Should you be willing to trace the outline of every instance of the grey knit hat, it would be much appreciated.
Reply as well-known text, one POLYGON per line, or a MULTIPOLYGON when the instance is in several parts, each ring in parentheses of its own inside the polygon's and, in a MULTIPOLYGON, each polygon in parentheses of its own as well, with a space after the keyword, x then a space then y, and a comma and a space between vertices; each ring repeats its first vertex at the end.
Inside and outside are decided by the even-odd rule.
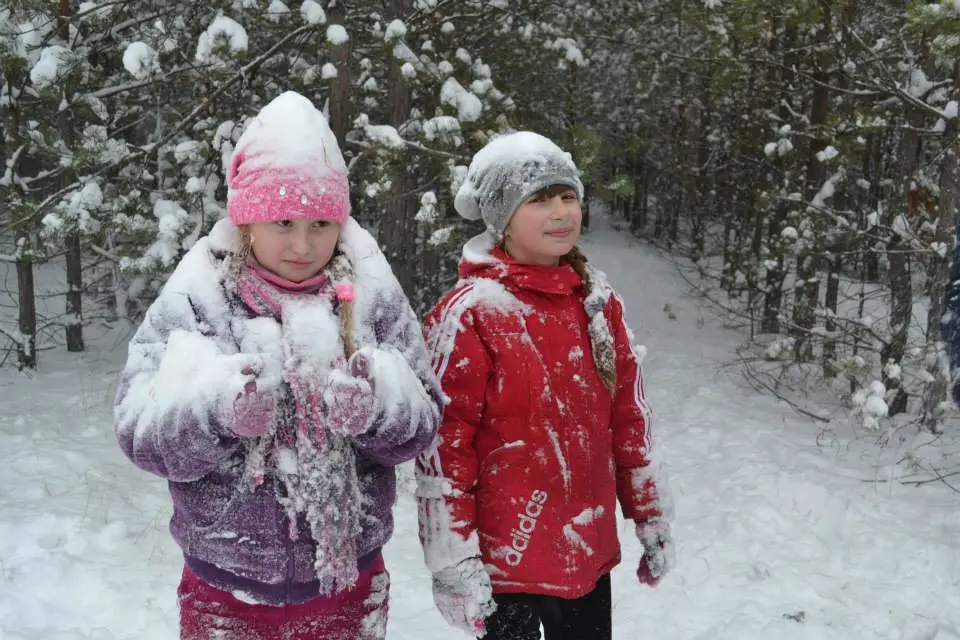
POLYGON ((529 198, 544 188, 556 185, 568 186, 576 191, 579 201, 583 201, 584 189, 579 172, 569 153, 565 152, 549 139, 536 133, 523 131, 504 135, 493 139, 475 155, 468 169, 466 178, 455 196, 455 208, 460 215, 469 220, 482 219, 491 233, 497 237, 501 237, 517 209, 529 198))

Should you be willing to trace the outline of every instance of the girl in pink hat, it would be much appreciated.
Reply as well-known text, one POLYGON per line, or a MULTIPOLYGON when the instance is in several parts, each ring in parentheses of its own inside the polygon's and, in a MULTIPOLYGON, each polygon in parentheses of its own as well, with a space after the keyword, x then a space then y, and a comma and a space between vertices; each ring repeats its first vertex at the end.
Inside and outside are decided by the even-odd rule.
POLYGON ((251 121, 238 142, 228 170, 228 220, 222 220, 185 255, 131 341, 115 404, 116 432, 123 451, 139 467, 167 479, 174 506, 170 529, 186 561, 179 589, 181 640, 219 637, 248 640, 377 639, 385 636, 389 581, 381 550, 392 533, 396 464, 415 458, 434 439, 443 402, 414 313, 375 240, 351 218, 346 165, 326 119, 306 98, 291 92, 274 99, 251 121))

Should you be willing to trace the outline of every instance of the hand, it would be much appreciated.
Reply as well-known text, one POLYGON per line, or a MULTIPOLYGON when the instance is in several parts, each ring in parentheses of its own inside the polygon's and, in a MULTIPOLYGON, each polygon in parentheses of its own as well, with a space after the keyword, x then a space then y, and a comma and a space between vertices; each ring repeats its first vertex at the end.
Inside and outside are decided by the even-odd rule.
POLYGON ((370 373, 370 363, 363 353, 355 353, 347 364, 348 373, 338 370, 333 371, 330 375, 329 382, 324 392, 324 399, 327 409, 327 425, 331 432, 346 436, 356 436, 368 431, 376 412, 376 398, 370 373))
POLYGON ((657 586, 673 566, 675 562, 675 555, 669 522, 661 519, 652 519, 652 520, 636 523, 636 533, 644 547, 644 553, 640 560, 637 572, 638 579, 643 584, 653 587, 657 586))
POLYGON ((265 434, 275 417, 275 397, 272 391, 258 391, 256 374, 252 367, 248 366, 243 368, 241 372, 251 378, 244 385, 244 392, 237 395, 233 407, 233 415, 231 423, 232 430, 237 436, 247 438, 261 437, 265 434))
POLYGON ((489 577, 480 559, 475 557, 467 559, 454 566, 442 570, 433 575, 433 595, 436 606, 447 623, 476 637, 481 637, 486 634, 485 621, 496 609, 489 577))
POLYGON ((229 407, 235 399, 240 397, 260 377, 265 365, 263 358, 257 355, 242 353, 226 355, 219 355, 211 359, 198 374, 197 386, 204 389, 221 404, 229 407))

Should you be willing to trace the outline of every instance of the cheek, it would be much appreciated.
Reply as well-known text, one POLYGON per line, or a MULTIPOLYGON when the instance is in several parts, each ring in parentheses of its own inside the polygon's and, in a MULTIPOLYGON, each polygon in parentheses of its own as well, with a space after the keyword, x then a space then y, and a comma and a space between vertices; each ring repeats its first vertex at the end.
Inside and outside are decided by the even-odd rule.
POLYGON ((338 234, 332 234, 329 236, 325 236, 317 240, 316 247, 317 258, 325 263, 331 258, 335 250, 338 240, 338 234))
POLYGON ((252 251, 259 262, 264 263, 279 260, 285 251, 286 243, 283 238, 275 235, 265 235, 257 237, 252 247, 252 251))
POLYGON ((519 222, 519 231, 524 237, 532 240, 540 237, 547 220, 547 215, 540 215, 538 211, 537 213, 531 213, 523 217, 519 222))

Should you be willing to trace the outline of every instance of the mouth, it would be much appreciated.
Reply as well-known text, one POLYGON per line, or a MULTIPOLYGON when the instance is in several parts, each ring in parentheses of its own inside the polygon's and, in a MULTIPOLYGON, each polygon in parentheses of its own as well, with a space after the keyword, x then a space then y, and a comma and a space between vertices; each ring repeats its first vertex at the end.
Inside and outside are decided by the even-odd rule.
POLYGON ((290 260, 286 260, 285 263, 291 266, 296 269, 304 269, 309 267, 312 265, 312 261, 290 260))
POLYGON ((557 239, 564 239, 570 237, 574 233, 574 229, 560 229, 544 233, 548 236, 557 239))

